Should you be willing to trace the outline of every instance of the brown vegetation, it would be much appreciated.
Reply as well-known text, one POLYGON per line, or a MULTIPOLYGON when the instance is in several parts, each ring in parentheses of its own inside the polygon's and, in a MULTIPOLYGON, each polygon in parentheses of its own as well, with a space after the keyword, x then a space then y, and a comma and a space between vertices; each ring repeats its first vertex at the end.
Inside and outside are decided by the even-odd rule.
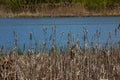
POLYGON ((99 52, 95 53, 91 50, 88 51, 87 54, 76 52, 72 60, 69 53, 63 54, 47 54, 43 53, 39 54, 31 54, 31 53, 24 55, 16 55, 18 54, 14 51, 9 55, 4 56, 0 57, 0 79, 3 80, 100 80, 104 79, 111 80, 119 80, 120 78, 120 53, 119 48, 118 50, 110 51, 109 53, 105 50, 97 51, 99 52))
POLYGON ((72 16, 78 16, 76 17, 83 16, 119 16, 120 14, 120 9, 118 8, 113 9, 109 10, 111 9, 96 10, 88 10, 83 6, 79 4, 77 4, 73 6, 62 6, 58 4, 57 3, 55 7, 51 7, 51 8, 46 4, 42 4, 42 7, 38 7, 38 6, 33 10, 32 8, 32 12, 30 8, 29 10, 29 6, 27 7, 22 7, 22 10, 18 11, 19 12, 14 12, 3 6, 0 7, 0 17, 63 17, 67 16, 65 17, 72 16))

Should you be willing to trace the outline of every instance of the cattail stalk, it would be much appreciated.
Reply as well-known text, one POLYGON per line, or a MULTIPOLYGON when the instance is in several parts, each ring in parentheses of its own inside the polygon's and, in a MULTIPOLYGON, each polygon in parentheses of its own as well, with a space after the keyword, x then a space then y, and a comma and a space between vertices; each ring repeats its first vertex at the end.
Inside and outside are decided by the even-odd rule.
POLYGON ((31 31, 29 36, 30 38, 30 49, 32 49, 32 43, 33 33, 31 31))
POLYGON ((45 28, 43 29, 44 35, 44 40, 45 42, 43 44, 43 52, 47 53, 46 52, 47 40, 47 28, 45 28))
POLYGON ((56 45, 55 41, 56 43, 56 28, 55 24, 52 28, 52 45, 55 46, 56 45))
POLYGON ((14 38, 14 43, 16 49, 18 46, 18 37, 16 32, 14 30, 13 32, 14 38))
POLYGON ((84 35, 83 35, 84 47, 84 53, 86 53, 86 47, 87 43, 86 42, 88 38, 88 33, 86 28, 84 27, 83 26, 83 31, 84 35))

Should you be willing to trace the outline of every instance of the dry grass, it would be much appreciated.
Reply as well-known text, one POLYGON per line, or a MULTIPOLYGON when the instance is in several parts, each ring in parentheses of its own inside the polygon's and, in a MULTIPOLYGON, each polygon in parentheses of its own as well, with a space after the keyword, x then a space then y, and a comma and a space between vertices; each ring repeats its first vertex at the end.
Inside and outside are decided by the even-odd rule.
POLYGON ((118 16, 120 15, 120 11, 119 8, 118 8, 111 10, 107 10, 109 9, 105 10, 102 10, 98 11, 100 10, 94 11, 96 10, 90 11, 86 9, 85 8, 83 5, 79 4, 77 4, 73 6, 60 6, 60 5, 57 7, 53 7, 52 9, 47 6, 49 5, 43 4, 41 7, 41 9, 39 5, 35 10, 35 11, 26 10, 26 9, 22 11, 15 12, 15 13, 10 10, 10 9, 3 7, 5 6, 0 6, 0 17, 55 17, 70 16, 118 16))
POLYGON ((119 50, 115 50, 113 54, 112 52, 109 53, 104 50, 99 51, 97 54, 96 54, 90 50, 86 53, 88 54, 81 53, 83 52, 76 51, 74 56, 72 59, 70 53, 63 54, 59 54, 53 53, 49 55, 49 54, 42 53, 40 54, 33 54, 19 55, 14 51, 8 55, 3 55, 5 56, 0 57, 0 80, 119 80, 120 78, 120 52, 119 50))

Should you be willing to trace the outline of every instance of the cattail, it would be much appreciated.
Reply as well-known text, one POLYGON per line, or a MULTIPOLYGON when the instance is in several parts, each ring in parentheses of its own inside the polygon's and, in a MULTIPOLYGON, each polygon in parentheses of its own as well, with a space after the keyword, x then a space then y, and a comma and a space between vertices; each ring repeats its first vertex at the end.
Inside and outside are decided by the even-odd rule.
POLYGON ((76 41, 77 48, 78 47, 80 46, 80 42, 78 38, 76 41))
POLYGON ((117 28, 115 28, 115 36, 117 36, 117 28))
POLYGON ((43 28, 44 36, 43 48, 43 52, 47 53, 44 51, 46 51, 47 39, 47 28, 43 28))
POLYGON ((112 36, 112 32, 109 32, 109 38, 110 40, 112 36))
POLYGON ((2 53, 5 52, 5 45, 2 45, 0 50, 2 53))
POLYGON ((32 38, 33 34, 34 33, 30 32, 30 49, 32 49, 32 38))
POLYGON ((43 28, 43 31, 46 35, 47 32, 47 28, 43 28))
POLYGON ((43 51, 41 51, 46 53, 46 42, 43 42, 43 51))
POLYGON ((72 47, 70 52, 70 56, 72 60, 75 56, 76 52, 76 45, 75 45, 73 46, 72 47))
POLYGON ((56 33, 56 28, 55 24, 52 28, 52 32, 55 33, 56 33))
POLYGON ((51 52, 54 54, 56 53, 56 49, 55 46, 52 46, 51 52))
POLYGON ((47 40, 47 36, 46 38, 47 32, 47 28, 43 28, 44 35, 45 43, 47 40))
POLYGON ((36 40, 35 43, 35 53, 39 52, 38 51, 38 40, 36 40))
POLYGON ((14 42, 16 49, 18 45, 18 37, 16 32, 14 31, 13 32, 14 38, 14 42))
POLYGON ((118 31, 120 28, 120 23, 118 26, 118 31))
POLYGON ((99 30, 96 30, 96 34, 97 40, 96 51, 98 50, 100 46, 99 47, 100 41, 100 34, 99 30))
POLYGON ((52 28, 52 45, 55 46, 56 36, 56 28, 55 24, 52 28))
POLYGON ((26 47, 25 42, 23 45, 23 52, 24 52, 26 47))
POLYGON ((67 42, 68 48, 70 48, 71 40, 71 33, 69 31, 68 36, 68 41, 67 42))
POLYGON ((32 32, 30 32, 30 40, 32 40, 32 32))
POLYGON ((18 55, 16 51, 16 48, 14 48, 10 53, 9 55, 10 59, 14 61, 18 59, 17 58, 18 55))
POLYGON ((64 34, 64 32, 61 32, 61 36, 65 35, 64 34))
POLYGON ((88 38, 88 32, 86 28, 84 27, 83 26, 83 30, 84 34, 83 36, 84 46, 84 51, 86 54, 85 50, 86 52, 86 43, 87 45, 86 41, 88 38))

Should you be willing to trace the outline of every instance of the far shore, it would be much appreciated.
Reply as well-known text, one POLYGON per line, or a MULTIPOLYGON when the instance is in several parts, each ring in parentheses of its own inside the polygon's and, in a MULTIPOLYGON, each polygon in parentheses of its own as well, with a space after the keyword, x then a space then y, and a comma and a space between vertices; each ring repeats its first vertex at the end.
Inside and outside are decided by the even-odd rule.
POLYGON ((120 14, 110 14, 106 15, 102 14, 88 14, 82 15, 68 14, 53 14, 55 15, 49 14, 39 14, 33 13, 27 14, 21 13, 17 14, 9 13, 11 14, 1 15, 0 14, 0 18, 38 18, 51 17, 51 18, 54 17, 115 17, 120 16, 120 14))
POLYGON ((57 9, 42 11, 30 12, 28 11, 24 12, 26 11, 22 12, 16 12, 14 13, 11 11, 8 12, 0 10, 0 18, 17 18, 15 17, 22 18, 30 18, 28 17, 33 18, 48 17, 94 17, 109 16, 120 16, 120 10, 113 10, 109 11, 111 10, 107 11, 109 10, 97 11, 98 12, 94 11, 81 10, 77 9, 71 9, 65 8, 67 9, 60 9, 62 10, 57 9))

